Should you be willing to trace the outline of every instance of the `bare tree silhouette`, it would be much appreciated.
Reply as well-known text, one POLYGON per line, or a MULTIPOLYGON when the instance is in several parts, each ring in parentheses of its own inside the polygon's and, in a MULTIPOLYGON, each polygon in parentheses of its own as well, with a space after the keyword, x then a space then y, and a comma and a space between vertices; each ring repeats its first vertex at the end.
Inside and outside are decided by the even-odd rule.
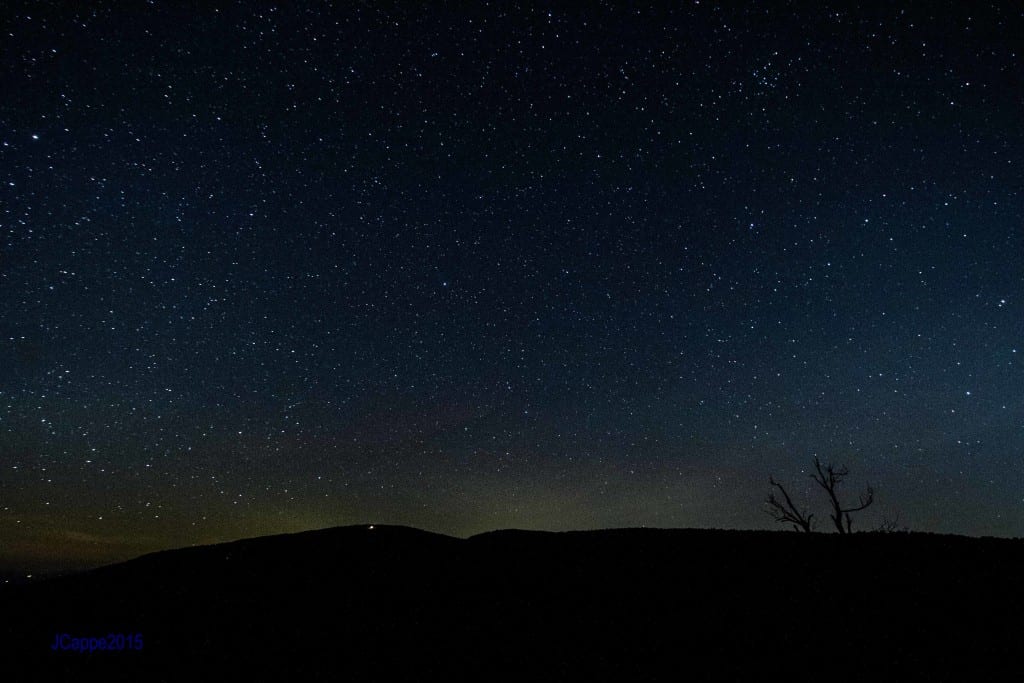
MULTIPOLYGON (((862 511, 874 502, 874 489, 869 485, 864 493, 859 496, 859 505, 844 507, 840 501, 837 489, 849 472, 845 466, 836 467, 831 464, 822 465, 816 455, 813 462, 816 472, 809 475, 827 493, 832 510, 830 517, 839 534, 852 534, 852 522, 851 513, 862 511)), ((796 506, 783 486, 770 476, 769 482, 781 495, 781 501, 774 491, 770 492, 766 500, 767 511, 777 522, 791 524, 796 531, 813 532, 813 514, 796 506)))
POLYGON ((871 486, 867 486, 866 491, 859 496, 859 505, 844 508, 838 497, 837 489, 849 472, 845 465, 837 468, 830 464, 823 466, 815 455, 814 462, 816 473, 810 476, 825 490, 829 498, 832 509, 830 516, 839 534, 851 534, 852 524, 850 513, 861 511, 871 505, 874 499, 874 492, 871 486))
POLYGON ((766 501, 769 513, 778 522, 791 524, 796 531, 812 532, 813 528, 813 513, 798 509, 794 504, 783 486, 770 477, 770 484, 779 490, 783 498, 782 502, 776 497, 774 492, 770 492, 766 501))
POLYGON ((884 516, 882 521, 872 530, 879 533, 904 533, 909 532, 909 526, 900 524, 900 517, 898 514, 892 519, 884 516))

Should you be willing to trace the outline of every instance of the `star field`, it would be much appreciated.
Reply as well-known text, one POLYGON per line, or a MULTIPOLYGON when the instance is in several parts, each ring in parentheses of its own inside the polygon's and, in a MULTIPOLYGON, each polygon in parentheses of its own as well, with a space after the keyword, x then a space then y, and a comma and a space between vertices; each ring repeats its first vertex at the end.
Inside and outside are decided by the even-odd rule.
POLYGON ((502 527, 562 529, 619 526, 773 527, 762 506, 770 473, 811 502, 811 457, 850 465, 850 492, 870 481, 879 499, 861 528, 896 514, 914 530, 1018 536, 1024 534, 1024 174, 1022 10, 1013 4, 790 3, 748 7, 710 3, 550 5, 475 3, 466 8, 423 8, 405 3, 37 3, 2 9, 0 152, 0 557, 17 566, 89 564, 165 547, 343 524, 381 521, 462 535, 502 527))

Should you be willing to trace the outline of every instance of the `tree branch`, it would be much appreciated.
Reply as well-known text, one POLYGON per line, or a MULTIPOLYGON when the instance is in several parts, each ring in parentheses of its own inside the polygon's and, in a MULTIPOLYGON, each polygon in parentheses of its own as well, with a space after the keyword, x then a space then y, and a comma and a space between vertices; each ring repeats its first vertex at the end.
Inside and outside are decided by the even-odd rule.
POLYGON ((791 523, 795 529, 810 532, 812 527, 813 514, 808 514, 806 510, 799 510, 783 486, 770 477, 770 484, 779 490, 784 500, 780 501, 773 492, 769 493, 766 502, 769 507, 768 512, 776 521, 784 523, 791 523))

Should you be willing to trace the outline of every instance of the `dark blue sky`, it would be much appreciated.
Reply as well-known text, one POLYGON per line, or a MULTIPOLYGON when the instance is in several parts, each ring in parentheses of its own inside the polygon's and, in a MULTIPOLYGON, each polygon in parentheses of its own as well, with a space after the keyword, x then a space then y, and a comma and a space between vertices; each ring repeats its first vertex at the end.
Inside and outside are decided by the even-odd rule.
POLYGON ((377 521, 463 534, 503 527, 560 529, 618 526, 772 527, 763 507, 769 473, 821 508, 808 473, 812 456, 851 467, 848 496, 871 482, 878 502, 858 519, 863 529, 895 515, 914 530, 1024 536, 1024 126, 1024 19, 1015 3, 773 3, 747 7, 709 3, 553 5, 489 4, 440 12, 405 3, 69 3, 5 4, 0 33, 0 540, 9 565, 40 566, 96 562, 157 548, 322 526, 377 521))

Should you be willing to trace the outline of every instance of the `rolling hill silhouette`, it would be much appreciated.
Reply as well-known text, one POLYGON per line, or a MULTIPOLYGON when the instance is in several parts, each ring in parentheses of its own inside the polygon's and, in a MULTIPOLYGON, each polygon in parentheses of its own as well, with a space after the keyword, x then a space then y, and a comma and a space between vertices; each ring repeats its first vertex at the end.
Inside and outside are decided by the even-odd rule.
POLYGON ((1008 671, 1021 680, 1024 592, 1024 541, 917 534, 856 534, 849 536, 771 532, 636 529, 562 533, 501 531, 460 539, 403 527, 359 525, 157 553, 68 577, 0 590, 4 664, 32 674, 22 680, 262 680, 748 680, 779 674, 791 680, 947 680, 962 672, 1008 671), (85 654, 50 649, 58 632, 75 636, 141 633, 143 649, 85 654))

